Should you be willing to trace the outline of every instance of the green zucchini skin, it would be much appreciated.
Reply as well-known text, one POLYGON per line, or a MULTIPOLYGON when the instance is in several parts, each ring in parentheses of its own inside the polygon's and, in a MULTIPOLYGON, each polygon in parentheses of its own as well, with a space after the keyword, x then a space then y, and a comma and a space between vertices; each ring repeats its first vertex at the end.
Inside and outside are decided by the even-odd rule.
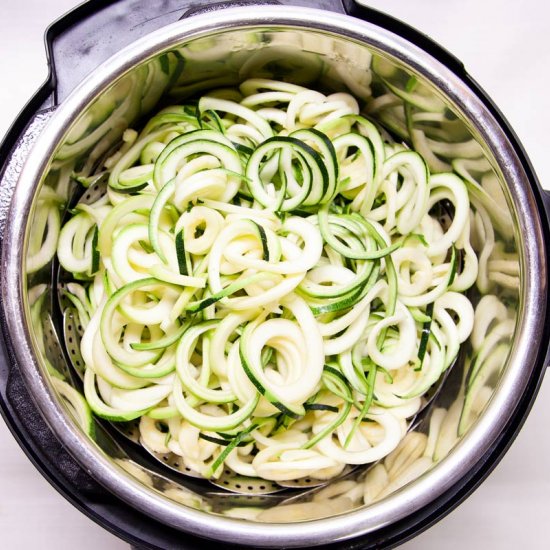
MULTIPOLYGON (((457 174, 438 171, 437 152, 426 156, 390 138, 386 131, 362 114, 357 100, 347 93, 325 94, 292 84, 253 78, 236 89, 221 89, 188 104, 169 106, 150 118, 139 132, 127 129, 121 146, 97 173, 75 176, 82 185, 106 185, 106 193, 91 204, 79 204, 58 232, 57 253, 61 265, 73 278, 65 293, 84 330, 79 344, 84 365, 84 397, 59 379, 55 387, 86 434, 93 434, 94 416, 118 423, 139 419, 142 444, 155 452, 179 454, 186 466, 206 478, 217 478, 226 467, 241 475, 286 482, 306 477, 334 477, 347 465, 379 461, 393 451, 406 433, 406 421, 420 409, 423 397, 453 364, 460 347, 474 329, 474 308, 463 293, 476 282, 479 260, 470 242, 470 220, 484 208, 482 200, 470 205, 469 189, 480 190, 457 174), (445 223, 439 213, 450 205, 453 216, 445 223)), ((464 404, 457 430, 464 433, 479 402, 478 396, 491 379, 505 339, 495 336, 490 346, 479 350, 466 379, 464 404)), ((396 130, 409 131, 418 109, 440 113, 413 84, 402 92, 388 74, 380 83, 407 105, 398 121, 390 107, 384 114, 396 130)), ((52 209, 40 223, 56 228, 59 205, 50 197, 52 209)), ((34 243, 36 266, 41 262, 43 243, 34 243)))

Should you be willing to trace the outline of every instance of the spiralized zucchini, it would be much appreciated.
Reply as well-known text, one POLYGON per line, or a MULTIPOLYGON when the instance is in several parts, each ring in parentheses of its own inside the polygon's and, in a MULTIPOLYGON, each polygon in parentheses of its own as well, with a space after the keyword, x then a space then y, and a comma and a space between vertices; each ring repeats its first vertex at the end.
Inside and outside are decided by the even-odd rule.
POLYGON ((329 95, 288 83, 253 78, 237 89, 215 91, 194 103, 165 108, 147 121, 140 133, 127 129, 121 149, 108 160, 98 177, 108 181, 107 194, 92 204, 78 204, 61 229, 57 253, 61 266, 82 282, 71 284, 72 302, 77 306, 84 331, 80 348, 85 364, 85 396, 95 415, 118 422, 140 418, 141 444, 156 452, 180 454, 186 467, 205 477, 218 477, 225 466, 240 475, 280 481, 309 477, 326 480, 339 474, 347 464, 375 463, 395 450, 407 433, 408 420, 422 408, 424 394, 454 362, 461 344, 470 337, 474 320, 473 306, 463 293, 477 281, 479 261, 470 243, 470 223, 483 224, 482 214, 473 214, 465 181, 454 172, 431 174, 425 159, 361 115, 357 101, 346 92, 329 95))

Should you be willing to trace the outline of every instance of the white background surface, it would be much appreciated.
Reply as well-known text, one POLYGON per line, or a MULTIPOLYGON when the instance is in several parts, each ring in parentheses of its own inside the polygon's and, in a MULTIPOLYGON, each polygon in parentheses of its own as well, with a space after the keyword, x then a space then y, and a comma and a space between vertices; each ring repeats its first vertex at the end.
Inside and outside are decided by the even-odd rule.
MULTIPOLYGON (((543 0, 369 0, 370 5, 402 19, 431 36, 455 54, 496 102, 509 120, 529 153, 543 186, 550 188, 550 173, 548 128, 550 124, 550 3, 543 0)), ((550 379, 546 379, 532 412, 516 442, 493 474, 462 506, 430 530, 403 546, 404 550, 475 549, 518 549, 541 550, 550 548, 550 429, 550 379)), ((50 487, 26 458, 0 419, 0 547, 6 550, 40 548, 44 550, 69 548, 114 550, 128 547, 78 512, 50 487)), ((47 75, 42 36, 46 26, 76 4, 75 0, 0 0, 0 137, 4 134, 19 111, 47 75)))

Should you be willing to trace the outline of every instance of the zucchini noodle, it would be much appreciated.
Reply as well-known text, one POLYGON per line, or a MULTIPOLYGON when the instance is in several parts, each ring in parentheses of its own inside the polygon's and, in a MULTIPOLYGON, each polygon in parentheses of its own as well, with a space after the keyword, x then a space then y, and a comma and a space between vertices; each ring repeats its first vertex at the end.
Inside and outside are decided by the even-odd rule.
MULTIPOLYGON (((487 262, 495 244, 489 240, 480 262, 470 242, 470 228, 482 236, 491 231, 486 210, 471 208, 467 183, 443 161, 444 173, 430 174, 435 161, 389 138, 388 133, 360 114, 357 100, 346 92, 327 95, 294 84, 250 78, 237 89, 222 89, 189 104, 167 107, 148 120, 141 131, 126 130, 121 149, 103 163, 102 181, 107 181, 107 193, 92 204, 77 204, 60 230, 56 256, 72 280, 66 292, 78 312, 84 331, 80 348, 85 365, 84 394, 95 416, 118 422, 138 419, 142 445, 157 453, 176 453, 187 468, 206 478, 217 478, 226 467, 242 476, 282 481, 312 478, 326 480, 341 474, 345 466, 376 462, 397 452, 404 459, 372 470, 368 477, 379 481, 365 486, 365 503, 408 480, 408 469, 433 444, 419 434, 405 438, 412 418, 422 408, 427 390, 448 370, 474 327, 474 309, 464 292, 474 284, 512 283, 518 272, 505 253, 487 262)), ((488 318, 480 311, 473 334, 479 363, 509 335, 511 320, 488 318), (491 341, 483 345, 479 337, 491 325, 491 341)), ((472 372, 468 383, 478 391, 490 374, 491 366, 472 372)), ((441 155, 447 155, 422 134, 416 140, 441 155)), ((35 266, 42 264, 40 242, 33 248, 35 266)), ((427 101, 417 89, 409 97, 423 105, 427 101)), ((473 156, 475 147, 466 142, 461 148, 473 156)), ((441 106, 429 103, 426 110, 437 114, 441 106)), ((419 461, 417 470, 427 468, 432 459, 419 461)), ((52 226, 57 222, 52 215, 41 222, 52 226)), ((460 429, 470 421, 466 410, 460 429)))

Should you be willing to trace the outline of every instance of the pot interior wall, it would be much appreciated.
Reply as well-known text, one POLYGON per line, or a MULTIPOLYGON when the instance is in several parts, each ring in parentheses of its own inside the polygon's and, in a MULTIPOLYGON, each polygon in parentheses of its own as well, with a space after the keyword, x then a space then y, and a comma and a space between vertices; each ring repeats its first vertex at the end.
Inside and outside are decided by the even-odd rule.
MULTIPOLYGON (((316 519, 366 506, 389 495, 426 472, 452 452, 455 445, 474 424, 491 397, 505 368, 517 315, 521 279, 520 236, 515 234, 516 220, 508 190, 488 149, 481 143, 471 125, 424 77, 372 47, 314 30, 268 27, 261 29, 235 29, 194 39, 165 51, 129 70, 85 108, 61 141, 38 188, 26 238, 26 273, 29 302, 28 323, 42 367, 53 377, 81 390, 82 360, 70 334, 76 343, 81 329, 76 308, 63 295, 68 280, 49 251, 70 208, 87 192, 75 180, 101 172, 104 160, 118 148, 126 128, 139 128, 149 114, 163 107, 189 101, 207 91, 237 86, 248 78, 265 78, 288 81, 329 93, 346 91, 358 98, 364 114, 377 123, 398 142, 405 142, 423 153, 433 173, 456 170, 466 179, 473 207, 470 221, 471 241, 479 260, 478 277, 468 296, 478 308, 474 335, 464 346, 428 413, 418 423, 412 418, 413 427, 400 447, 379 464, 359 467, 327 486, 310 488, 306 479, 299 488, 257 495, 235 494, 174 471, 185 466, 176 454, 162 457, 172 468, 165 468, 131 441, 137 431, 133 423, 121 427, 131 438, 124 437, 107 422, 96 420, 95 443, 150 490, 182 505, 217 514, 266 522, 316 519)), ((227 478, 228 486, 240 481, 227 478)))

